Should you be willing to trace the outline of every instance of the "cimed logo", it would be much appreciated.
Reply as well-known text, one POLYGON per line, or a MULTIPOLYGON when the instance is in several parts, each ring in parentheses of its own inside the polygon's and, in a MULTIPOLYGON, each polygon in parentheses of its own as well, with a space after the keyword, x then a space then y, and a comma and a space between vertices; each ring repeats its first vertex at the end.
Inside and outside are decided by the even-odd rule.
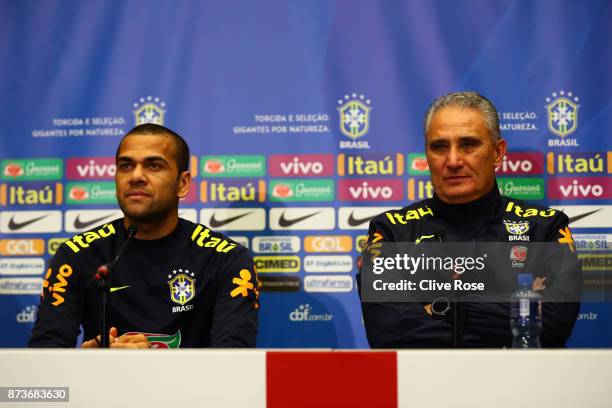
POLYGON ((159 99, 161 98, 148 96, 145 98, 140 98, 139 101, 133 104, 134 110, 135 126, 148 123, 160 125, 164 125, 165 107, 165 103, 159 99))
POLYGON ((343 134, 352 139, 356 139, 361 137, 367 133, 369 129, 369 118, 371 107, 371 101, 362 94, 358 96, 355 92, 350 95, 345 95, 343 99, 338 100, 338 112, 339 110, 340 129, 343 134))
POLYGON ((578 104, 579 98, 574 96, 572 92, 568 92, 560 91, 559 93, 553 92, 551 97, 546 98, 547 105, 545 106, 547 111, 548 121, 548 127, 551 132, 561 137, 564 137, 572 133, 576 130, 578 121, 578 104))

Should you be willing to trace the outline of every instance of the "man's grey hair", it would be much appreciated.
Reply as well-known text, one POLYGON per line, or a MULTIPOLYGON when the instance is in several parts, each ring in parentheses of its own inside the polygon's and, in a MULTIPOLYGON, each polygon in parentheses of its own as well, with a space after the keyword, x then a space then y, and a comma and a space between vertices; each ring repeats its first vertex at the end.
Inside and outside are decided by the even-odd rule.
POLYGON ((476 110, 482 114, 485 120, 486 125, 490 133, 493 144, 496 144, 501 138, 499 123, 499 118, 497 110, 493 104, 485 97, 476 92, 470 91, 464 92, 455 92, 444 95, 434 100, 430 106, 425 117, 424 130, 427 135, 433 115, 441 109, 449 107, 453 107, 476 110))

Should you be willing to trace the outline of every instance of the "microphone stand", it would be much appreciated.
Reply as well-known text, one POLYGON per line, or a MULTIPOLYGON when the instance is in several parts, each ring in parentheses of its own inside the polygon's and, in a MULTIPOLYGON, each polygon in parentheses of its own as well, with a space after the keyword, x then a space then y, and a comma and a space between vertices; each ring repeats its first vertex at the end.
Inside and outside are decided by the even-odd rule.
POLYGON ((109 348, 109 335, 108 337, 110 315, 109 317, 110 307, 110 276, 113 268, 117 262, 130 241, 138 230, 134 227, 128 227, 128 237, 121 247, 113 261, 100 266, 96 272, 95 278, 101 295, 100 300, 100 330, 101 340, 100 344, 101 348, 109 348))
POLYGON ((459 338, 458 331, 459 323, 457 306, 458 308, 458 303, 455 299, 455 294, 453 294, 453 299, 451 303, 452 317, 452 342, 453 348, 459 348, 459 338))

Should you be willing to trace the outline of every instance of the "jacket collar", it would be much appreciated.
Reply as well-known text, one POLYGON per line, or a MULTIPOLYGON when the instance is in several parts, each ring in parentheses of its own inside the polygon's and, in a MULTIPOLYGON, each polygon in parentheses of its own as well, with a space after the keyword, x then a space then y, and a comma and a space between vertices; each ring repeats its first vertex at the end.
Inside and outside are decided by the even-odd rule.
POLYGON ((500 207, 502 201, 496 180, 494 180, 493 188, 486 194, 478 199, 468 203, 462 204, 449 204, 445 203, 438 197, 435 194, 431 200, 431 207, 435 216, 459 222, 472 222, 476 219, 485 219, 497 213, 500 207))

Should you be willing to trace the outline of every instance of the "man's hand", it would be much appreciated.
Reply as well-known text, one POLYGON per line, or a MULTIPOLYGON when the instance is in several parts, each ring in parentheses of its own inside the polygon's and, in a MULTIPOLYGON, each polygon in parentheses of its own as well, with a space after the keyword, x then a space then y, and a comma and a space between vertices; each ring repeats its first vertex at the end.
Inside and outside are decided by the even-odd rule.
MULTIPOLYGON (((150 348, 150 345, 146 337, 142 334, 118 336, 118 331, 116 327, 112 327, 109 331, 109 342, 110 348, 150 348)), ((101 337, 99 334, 96 338, 84 342, 81 346, 83 348, 99 348, 101 343, 101 337)))
POLYGON ((125 334, 119 337, 115 337, 114 342, 110 343, 110 348, 150 348, 150 345, 148 341, 146 336, 142 334, 133 334, 131 335, 125 334))

